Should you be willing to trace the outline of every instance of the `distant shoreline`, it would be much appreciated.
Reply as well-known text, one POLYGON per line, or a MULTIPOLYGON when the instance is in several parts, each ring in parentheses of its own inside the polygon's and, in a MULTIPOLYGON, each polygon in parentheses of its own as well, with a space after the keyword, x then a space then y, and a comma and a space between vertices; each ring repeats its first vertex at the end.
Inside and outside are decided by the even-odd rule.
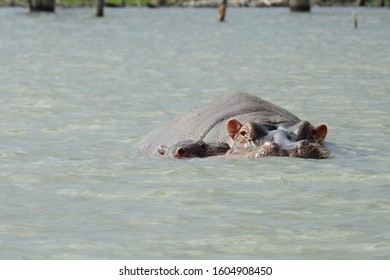
MULTIPOLYGON (((148 7, 152 8, 165 7, 202 8, 210 8, 217 7, 220 1, 221 0, 106 0, 106 7, 118 8, 131 7, 148 7), (164 5, 159 5, 155 3, 161 3, 164 1, 164 5)), ((249 7, 247 8, 285 7, 289 7, 289 0, 228 0, 228 7, 249 7)), ((95 0, 56 0, 56 7, 67 8, 90 7, 94 6, 95 0)), ((331 7, 350 6, 356 6, 356 0, 312 0, 312 5, 315 6, 331 7)), ((0 0, 0 7, 28 7, 28 0, 0 0)), ((379 7, 379 0, 366 0, 366 7, 379 7)), ((385 0, 385 7, 390 7, 390 0, 385 0)))

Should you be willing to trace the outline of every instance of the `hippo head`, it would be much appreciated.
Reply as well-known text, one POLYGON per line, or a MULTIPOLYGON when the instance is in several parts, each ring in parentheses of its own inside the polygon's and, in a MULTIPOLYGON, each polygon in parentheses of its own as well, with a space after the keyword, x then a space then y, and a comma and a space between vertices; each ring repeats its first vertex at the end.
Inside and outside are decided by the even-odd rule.
POLYGON ((226 129, 228 134, 233 140, 233 144, 229 154, 242 154, 246 157, 284 156, 307 158, 315 158, 317 159, 329 157, 329 153, 322 143, 326 136, 327 132, 327 125, 321 124, 315 127, 307 121, 302 121, 296 124, 292 123, 275 124, 267 124, 255 122, 250 122, 242 125, 238 120, 233 119, 228 121, 226 129))
POLYGON ((207 143, 201 140, 188 140, 177 143, 171 147, 167 147, 163 145, 159 145, 157 148, 158 153, 165 156, 169 157, 180 158, 206 157, 211 156, 224 155, 231 148, 228 144, 223 142, 211 143, 207 143))
POLYGON ((277 128, 273 125, 272 128, 265 126, 261 123, 249 122, 243 125, 236 119, 231 119, 227 124, 226 129, 227 127, 227 133, 234 141, 238 143, 243 144, 249 141, 253 141, 259 139, 261 139, 268 134, 268 130, 272 130, 277 128))
POLYGON ((327 134, 327 127, 325 124, 321 124, 316 127, 312 125, 307 121, 302 121, 296 124, 280 124, 278 127, 279 129, 284 130, 290 135, 293 140, 298 141, 303 140, 307 140, 312 143, 315 142, 322 142, 325 138, 327 134))

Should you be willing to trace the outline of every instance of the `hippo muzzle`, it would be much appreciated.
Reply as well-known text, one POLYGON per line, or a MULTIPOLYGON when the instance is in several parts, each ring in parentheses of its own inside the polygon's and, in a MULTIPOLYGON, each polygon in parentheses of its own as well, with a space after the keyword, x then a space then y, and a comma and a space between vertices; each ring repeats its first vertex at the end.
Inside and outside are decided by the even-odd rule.
POLYGON ((211 143, 207 143, 201 140, 186 140, 175 144, 171 147, 167 147, 163 145, 159 145, 157 148, 158 153, 167 157, 180 158, 178 159, 184 158, 205 157, 223 155, 231 148, 227 143, 223 142, 211 143))

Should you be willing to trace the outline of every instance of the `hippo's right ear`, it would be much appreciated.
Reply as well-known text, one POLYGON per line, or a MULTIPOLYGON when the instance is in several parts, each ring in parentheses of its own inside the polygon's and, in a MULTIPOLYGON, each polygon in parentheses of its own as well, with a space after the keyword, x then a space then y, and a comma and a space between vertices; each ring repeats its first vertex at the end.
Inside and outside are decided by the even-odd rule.
POLYGON ((226 126, 227 132, 228 135, 234 140, 237 134, 240 130, 242 126, 242 125, 239 121, 235 119, 230 119, 232 120, 229 120, 226 126))
POLYGON ((164 155, 168 149, 167 147, 163 145, 159 145, 157 148, 157 150, 160 155, 164 155))
POLYGON ((314 136, 317 141, 323 141, 325 138, 327 134, 327 126, 325 124, 321 124, 316 127, 315 126, 314 136))

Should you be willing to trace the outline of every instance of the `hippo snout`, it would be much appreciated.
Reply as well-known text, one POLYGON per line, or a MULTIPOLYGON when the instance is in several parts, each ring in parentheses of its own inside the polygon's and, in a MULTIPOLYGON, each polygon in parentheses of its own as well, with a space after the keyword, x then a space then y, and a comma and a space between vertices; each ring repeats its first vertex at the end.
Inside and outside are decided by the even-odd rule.
POLYGON ((167 147, 163 145, 159 145, 157 148, 158 153, 167 157, 179 158, 180 159, 184 158, 203 157, 222 155, 226 154, 230 148, 230 147, 226 142, 207 143, 201 140, 186 140, 175 144, 171 147, 167 147))
POLYGON ((306 140, 301 140, 303 141, 299 141, 295 148, 292 148, 289 152, 289 156, 291 156, 303 158, 324 159, 328 158, 330 157, 329 152, 324 146, 322 143, 316 142, 312 143, 306 140))

